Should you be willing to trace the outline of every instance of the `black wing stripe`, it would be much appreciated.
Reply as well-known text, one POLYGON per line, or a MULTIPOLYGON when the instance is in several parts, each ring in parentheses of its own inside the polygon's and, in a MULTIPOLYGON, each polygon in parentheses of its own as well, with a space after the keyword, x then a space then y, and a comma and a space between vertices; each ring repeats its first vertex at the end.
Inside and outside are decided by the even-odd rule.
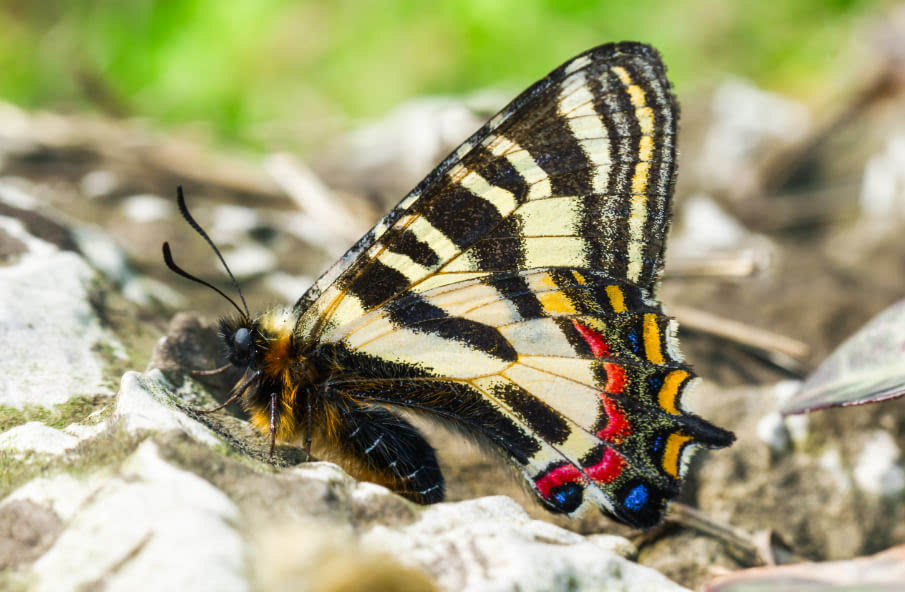
POLYGON ((571 131, 568 121, 561 117, 554 117, 549 126, 550 133, 559 140, 554 150, 550 150, 543 137, 532 136, 519 143, 521 147, 529 152, 535 161, 547 174, 551 181, 551 190, 554 195, 581 195, 593 192, 590 168, 592 164, 571 131))
POLYGON ((508 382, 492 389, 493 396, 498 399, 515 412, 518 417, 523 420, 530 429, 543 439, 552 444, 559 445, 564 443, 568 438, 571 432, 569 425, 561 415, 542 401, 512 382, 508 382))
POLYGON ((403 229, 388 233, 385 241, 391 251, 408 257, 413 261, 418 264, 425 267, 436 267, 440 262, 440 258, 428 242, 423 241, 413 232, 409 229, 403 229))
POLYGON ((514 274, 514 275, 495 278, 485 278, 483 282, 494 287, 502 294, 506 297, 511 299, 521 317, 525 319, 539 318, 545 315, 544 309, 538 299, 529 288, 526 278, 522 275, 514 274))
POLYGON ((460 342, 487 355, 496 357, 508 362, 516 361, 518 354, 509 342, 494 328, 475 321, 459 317, 451 317, 445 310, 428 302, 421 295, 412 295, 406 298, 390 302, 385 307, 391 320, 396 326, 405 327, 423 333, 432 333, 451 341, 460 342))
POLYGON ((527 198, 529 184, 524 178, 507 159, 494 156, 484 147, 480 147, 475 152, 474 161, 486 163, 475 169, 479 174, 485 178, 490 185, 499 187, 512 193, 518 203, 523 203, 527 198))
POLYGON ((490 229, 498 225, 503 219, 498 210, 494 205, 463 187, 456 184, 446 188, 438 198, 426 204, 426 208, 422 213, 432 226, 445 234, 447 238, 460 248, 465 248, 490 229))
POLYGON ((358 297, 366 309, 376 307, 408 286, 409 282, 408 278, 397 270, 378 261, 374 261, 362 269, 361 273, 355 277, 348 287, 349 292, 358 297))

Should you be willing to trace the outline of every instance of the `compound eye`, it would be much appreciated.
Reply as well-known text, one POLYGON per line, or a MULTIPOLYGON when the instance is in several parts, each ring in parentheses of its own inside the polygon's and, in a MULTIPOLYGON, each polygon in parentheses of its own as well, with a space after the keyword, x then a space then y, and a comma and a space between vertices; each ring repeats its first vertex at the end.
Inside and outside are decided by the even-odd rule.
POLYGON ((234 344, 238 352, 245 353, 249 351, 251 344, 251 335, 249 330, 243 327, 237 330, 234 335, 234 344))

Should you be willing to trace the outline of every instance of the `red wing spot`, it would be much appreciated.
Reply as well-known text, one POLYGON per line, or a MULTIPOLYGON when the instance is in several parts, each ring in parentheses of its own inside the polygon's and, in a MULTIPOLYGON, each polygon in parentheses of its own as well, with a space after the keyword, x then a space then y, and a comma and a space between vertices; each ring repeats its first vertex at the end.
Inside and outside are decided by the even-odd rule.
POLYGON ((585 469, 586 474, 594 481, 605 483, 609 483, 618 477, 621 473, 625 465, 625 459, 617 452, 614 449, 607 447, 600 462, 585 469))
POLYGON ((604 389, 607 393, 618 394, 624 390, 625 384, 625 368, 619 364, 611 363, 604 363, 604 370, 606 371, 608 379, 607 383, 604 389))
POLYGON ((580 480, 582 474, 574 465, 566 464, 555 468, 535 480, 535 484, 543 498, 548 499, 551 490, 565 483, 574 482, 580 480))
POLYGON ((607 426, 596 434, 602 440, 613 443, 619 443, 632 432, 632 427, 624 413, 616 402, 601 392, 601 398, 605 412, 607 416, 607 426))
POLYGON ((572 324, 586 342, 591 350, 593 355, 598 358, 607 357, 611 357, 611 350, 609 345, 601 333, 584 325, 572 318, 572 324))

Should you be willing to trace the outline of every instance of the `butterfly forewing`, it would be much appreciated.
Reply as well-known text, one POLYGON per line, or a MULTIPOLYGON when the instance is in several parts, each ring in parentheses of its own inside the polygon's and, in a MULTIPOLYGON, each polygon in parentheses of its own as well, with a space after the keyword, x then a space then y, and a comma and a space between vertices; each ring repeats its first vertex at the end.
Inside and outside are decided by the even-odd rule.
POLYGON ((556 266, 597 268, 651 291, 661 268, 673 178, 677 109, 657 51, 640 44, 625 43, 601 46, 571 60, 528 89, 462 145, 365 236, 298 301, 304 311, 299 328, 312 339, 326 325, 341 325, 409 290, 430 287, 490 272, 556 266))
POLYGON ((694 376, 678 354, 672 323, 652 297, 662 267, 674 179, 677 108, 657 52, 646 45, 623 43, 598 47, 573 59, 527 90, 461 146, 361 240, 300 299, 296 338, 328 352, 338 373, 325 384, 332 392, 364 403, 408 408, 441 418, 496 445, 518 466, 543 503, 554 511, 575 514, 593 505, 628 523, 646 528, 659 520, 667 500, 677 495, 686 450, 698 444, 714 447, 729 445, 732 435, 683 410, 680 397, 694 376))

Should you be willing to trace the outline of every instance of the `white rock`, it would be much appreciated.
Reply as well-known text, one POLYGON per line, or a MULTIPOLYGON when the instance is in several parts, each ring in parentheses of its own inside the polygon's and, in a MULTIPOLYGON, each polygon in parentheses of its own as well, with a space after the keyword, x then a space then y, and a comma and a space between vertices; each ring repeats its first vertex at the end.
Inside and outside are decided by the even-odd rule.
POLYGON ((0 450, 20 452, 34 452, 46 454, 59 455, 76 446, 80 442, 78 438, 62 431, 45 425, 39 422, 33 421, 14 427, 0 434, 0 450))
POLYGON ((120 183, 116 174, 107 170, 94 170, 83 176, 80 182, 80 188, 82 193, 89 198, 96 198, 105 196, 110 194, 117 189, 120 183))
POLYGON ((159 370, 155 369, 144 375, 134 371, 129 371, 123 375, 114 413, 114 417, 120 420, 124 429, 130 433, 134 433, 145 430, 166 432, 171 431, 178 431, 186 433, 201 442, 210 445, 220 444, 220 440, 206 427, 173 407, 169 397, 173 387, 159 370))
POLYGON ((313 278, 306 276, 296 276, 280 272, 275 272, 267 276, 265 283, 268 289, 280 295, 288 302, 294 302, 313 284, 313 278))
POLYGON ((478 116, 459 99, 439 97, 428 97, 409 101, 394 109, 387 117, 353 132, 343 139, 341 145, 354 174, 378 183, 390 181, 382 178, 392 174, 407 187, 413 186, 450 148, 465 140, 470 132, 484 123, 484 119, 478 116))
POLYGON ((905 488, 905 470, 900 462, 902 455, 901 450, 888 432, 878 430, 870 434, 857 460, 854 470, 854 476, 855 482, 861 490, 885 497, 893 497, 901 495, 905 488))
POLYGON ((0 507, 15 501, 28 501, 38 505, 46 507, 56 513, 64 522, 70 520, 83 504, 87 500, 102 486, 106 479, 97 475, 79 479, 67 474, 62 474, 47 478, 38 478, 28 482, 11 493, 0 503, 0 507))
POLYGON ((28 181, 18 178, 4 177, 3 182, 0 182, 0 200, 14 207, 22 209, 31 210, 36 209, 40 206, 40 202, 33 196, 16 186, 15 182, 23 182, 28 183, 28 181))
POLYGON ((890 138, 883 152, 871 157, 865 166, 860 197, 860 201, 863 213, 874 223, 878 223, 886 227, 893 222, 905 219, 905 133, 900 131, 890 138))
POLYGON ((91 439, 105 431, 107 429, 108 425, 106 421, 101 421, 94 423, 73 423, 63 428, 63 432, 71 435, 77 438, 79 441, 91 439))
POLYGON ((235 244, 247 238, 248 233, 262 224, 261 217, 257 210, 247 207, 226 204, 214 206, 212 213, 212 222, 209 229, 209 234, 218 245, 229 244, 235 244))
POLYGON ((530 519, 523 509, 509 498, 497 496, 449 504, 439 504, 426 509, 416 523, 397 529, 379 525, 363 535, 362 544, 377 551, 390 552, 401 562, 425 569, 434 576, 441 589, 460 591, 531 591, 571 589, 580 590, 632 590, 671 591, 686 590, 655 571, 631 562, 621 556, 632 545, 620 537, 596 537, 589 539, 546 522, 530 519))
POLYGON ((767 414, 760 419, 756 427, 757 436, 770 447, 775 454, 783 454, 789 450, 791 442, 790 436, 782 417, 778 410, 767 414))
POLYGON ((113 281, 121 284, 127 282, 134 273, 130 269, 128 257, 124 249, 107 233, 103 229, 94 226, 82 225, 72 229, 72 235, 78 246, 79 250, 92 266, 113 281))
POLYGON ((96 275, 83 259, 74 253, 60 251, 53 245, 29 235, 18 220, 0 216, 0 229, 26 244, 28 248, 15 265, 0 267, 0 366, 0 405, 20 408, 26 405, 54 406, 80 394, 105 394, 111 392, 104 380, 104 360, 94 351, 101 345, 119 352, 122 347, 113 335, 102 327, 89 301, 89 287, 96 275))
MULTIPOLYGON (((241 278, 264 274, 276 268, 277 262, 276 257, 271 250, 254 243, 246 243, 222 254, 229 264, 231 270, 237 278, 241 278)), ((212 261, 212 265, 221 266, 220 261, 212 261)))
POLYGON ((834 479, 836 487, 842 492, 847 492, 851 490, 852 486, 851 478, 844 468, 839 450, 835 448, 831 448, 824 452, 819 459, 820 466, 834 479))
POLYGON ((172 201, 156 195, 144 194, 129 197, 122 204, 123 213, 130 219, 138 223, 149 223, 161 220, 165 220, 172 216, 174 209, 172 201))
POLYGON ((238 509, 224 494, 202 478, 172 466, 160 458, 156 445, 146 440, 122 466, 121 474, 106 481, 76 513, 55 543, 33 566, 36 592, 86 589, 101 584, 106 591, 160 590, 225 591, 244 591, 249 587, 244 575, 243 543, 234 525, 238 518, 238 509))
MULTIPOLYGON (((683 241, 687 240, 693 242, 690 246, 697 250, 730 250, 740 248, 752 234, 737 220, 726 212, 709 196, 698 194, 684 201, 683 209, 684 231, 680 237, 683 241)), ((672 240, 671 248, 676 248, 676 240, 672 240)))
POLYGON ((750 181, 748 176, 756 159, 767 146, 775 150, 776 145, 789 144, 803 138, 810 126, 808 111, 804 105, 762 90, 743 80, 731 80, 719 86, 713 96, 713 121, 705 138, 698 167, 698 176, 707 186, 717 188, 732 188, 741 184, 747 186, 750 181))

